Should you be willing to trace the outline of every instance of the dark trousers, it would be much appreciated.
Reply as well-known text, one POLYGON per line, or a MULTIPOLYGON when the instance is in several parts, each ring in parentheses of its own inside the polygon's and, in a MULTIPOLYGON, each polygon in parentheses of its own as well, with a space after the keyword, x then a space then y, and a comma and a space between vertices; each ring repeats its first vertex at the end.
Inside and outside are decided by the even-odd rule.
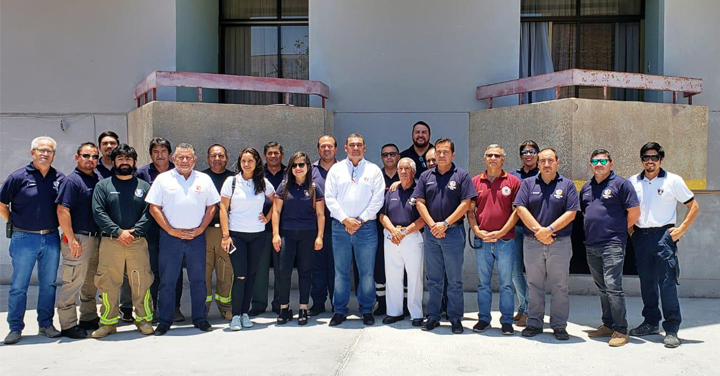
POLYGON ((230 231, 231 238, 236 249, 230 256, 231 261, 235 278, 232 288, 232 312, 233 316, 241 315, 248 313, 252 299, 254 286, 259 263, 266 241, 266 235, 264 232, 254 233, 247 233, 230 231))
MULTIPOLYGON (((148 249, 151 269, 155 277, 150 289, 153 302, 157 302, 158 294, 160 283, 159 260, 159 226, 153 222, 148 231, 146 238, 148 245, 148 249)), ((125 274, 124 279, 123 286, 121 290, 120 297, 121 302, 120 307, 123 308, 132 306, 130 290, 129 289, 129 285, 127 285, 128 291, 125 291, 125 287, 127 283, 127 274, 125 274), (125 298, 129 301, 131 305, 125 305, 124 302, 125 298)), ((183 274, 181 269, 175 288, 175 307, 179 309, 183 288, 183 274)), ((183 267, 186 261, 183 258, 183 267)))
POLYGON ((677 293, 677 283, 679 275, 679 267, 677 255, 677 243, 673 241, 667 228, 642 229, 636 228, 632 236, 632 240, 636 255, 637 269, 641 284, 641 294, 644 306, 642 313, 645 323, 657 326, 663 316, 664 318, 663 327, 666 332, 677 332, 681 322, 681 314, 679 301, 677 293), (660 299, 662 303, 662 317, 659 307, 660 299))
POLYGON ((282 244, 281 250, 278 254, 279 266, 279 276, 277 290, 279 290, 279 300, 281 305, 289 305, 291 278, 295 258, 297 257, 297 266, 299 281, 299 302, 302 306, 308 304, 309 300, 311 285, 311 275, 314 247, 314 242, 317 235, 317 231, 307 230, 297 231, 285 230, 281 230, 282 244))
POLYGON ((176 292, 177 280, 182 268, 183 258, 187 260, 186 265, 190 286, 192 313, 192 323, 196 326, 200 323, 207 320, 207 315, 205 303, 206 297, 205 265, 206 255, 206 241, 204 233, 191 240, 185 240, 174 237, 161 229, 159 243, 159 264, 160 282, 158 298, 158 309, 159 323, 168 326, 172 325, 176 299, 176 292))
POLYGON ((445 238, 437 239, 431 232, 428 226, 425 227, 424 238, 424 251, 426 272, 428 280, 427 284, 429 296, 426 307, 428 317, 439 321, 442 312, 441 303, 444 286, 447 285, 447 313, 450 319, 461 319, 464 312, 464 301, 462 279, 462 269, 464 258, 465 236, 465 229, 463 225, 457 225, 447 229, 445 238), (443 283, 446 277, 449 283, 443 283))
POLYGON ((311 296, 314 304, 324 305, 327 298, 332 302, 334 290, 334 281, 335 275, 332 238, 332 230, 330 225, 332 221, 330 217, 326 215, 326 224, 323 239, 323 248, 313 253, 311 296))
POLYGON ((612 243, 599 246, 586 246, 587 258, 587 262, 595 284, 599 291, 602 311, 602 321, 604 326, 620 333, 627 334, 627 326, 625 298, 622 283, 622 277, 625 254, 625 245, 617 243, 612 243))
POLYGON ((252 297, 252 311, 264 312, 268 305, 269 279, 269 272, 272 260, 274 275, 274 285, 276 286, 273 292, 273 299, 271 303, 271 309, 275 311, 279 310, 279 297, 277 289, 279 271, 277 254, 272 247, 272 231, 266 231, 262 234, 265 236, 265 241, 261 256, 259 261, 255 279, 252 297))

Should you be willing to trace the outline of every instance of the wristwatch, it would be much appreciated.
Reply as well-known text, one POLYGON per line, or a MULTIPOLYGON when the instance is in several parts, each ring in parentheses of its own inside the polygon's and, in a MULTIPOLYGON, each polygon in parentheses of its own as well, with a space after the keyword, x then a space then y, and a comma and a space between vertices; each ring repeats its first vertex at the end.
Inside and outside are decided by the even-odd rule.
POLYGON ((450 225, 447 220, 444 220, 443 222, 445 226, 449 228, 450 225))

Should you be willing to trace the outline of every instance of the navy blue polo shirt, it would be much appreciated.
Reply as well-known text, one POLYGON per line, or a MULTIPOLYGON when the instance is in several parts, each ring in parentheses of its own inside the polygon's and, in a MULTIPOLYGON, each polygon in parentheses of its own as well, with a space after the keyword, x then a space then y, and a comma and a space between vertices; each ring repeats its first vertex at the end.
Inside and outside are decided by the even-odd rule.
POLYGON ((105 167, 100 160, 96 168, 96 169, 102 180, 103 179, 108 178, 113 176, 114 174, 114 168, 109 169, 105 167))
MULTIPOLYGON (((139 168, 136 172, 136 177, 143 180, 149 184, 152 185, 156 178, 160 173, 152 162, 148 164, 139 168)), ((175 165, 171 162, 169 162, 169 166, 166 172, 171 170, 175 168, 175 165)))
POLYGON ((639 206, 639 202, 636 191, 631 183, 625 179, 612 172, 607 178, 598 184, 594 177, 582 186, 580 193, 580 205, 584 215, 585 244, 589 246, 597 246, 612 243, 619 243, 625 245, 627 240, 627 209, 639 206))
MULTIPOLYGON (((275 197, 283 200, 283 205, 280 220, 280 230, 290 230, 295 231, 300 230, 317 231, 317 215, 313 203, 313 198, 309 191, 304 185, 294 184, 288 187, 287 197, 283 197, 285 186, 285 182, 281 182, 275 193, 275 197)), ((314 183, 315 187, 315 202, 324 200, 323 189, 314 183)))
MULTIPOLYGON (((325 185, 325 181, 329 170, 325 170, 320 164, 320 160, 313 163, 313 169, 312 174, 313 180, 316 185, 316 187, 320 187, 324 192, 325 185)), ((325 206, 325 225, 326 229, 330 228, 332 223, 331 219, 331 215, 326 204, 325 206)), ((337 163, 337 160, 334 161, 337 163)))
POLYGON ((94 232, 98 232, 99 228, 93 219, 92 208, 92 197, 95 186, 102 178, 95 170, 91 176, 83 172, 76 168, 73 172, 69 174, 61 184, 59 189, 58 196, 54 203, 67 207, 70 211, 73 232, 81 231, 94 232))
POLYGON ((395 191, 390 190, 386 191, 384 203, 380 211, 380 213, 388 216, 393 225, 397 226, 406 227, 416 221, 420 216, 416 204, 416 199, 412 198, 416 185, 414 182, 413 185, 407 189, 403 189, 402 185, 399 185, 395 191))
MULTIPOLYGON (((521 186, 514 202, 514 206, 521 206, 527 208, 541 226, 546 227, 550 225, 567 211, 580 211, 577 191, 573 181, 559 174, 548 184, 545 184, 540 173, 534 178, 530 178, 522 180, 521 186)), ((568 226, 556 232, 557 237, 569 236, 572 231, 572 222, 568 226)), ((534 232, 524 225, 524 232, 526 236, 534 236, 534 232)))
POLYGON ((390 188, 391 184, 395 182, 399 181, 399 174, 397 170, 395 174, 393 177, 389 177, 386 173, 384 168, 381 168, 382 171, 385 183, 385 187, 386 193, 390 188))
POLYGON ((401 158, 410 158, 416 163, 416 168, 415 179, 419 179, 421 174, 428 169, 427 164, 426 155, 429 150, 434 147, 430 142, 425 152, 422 156, 418 155, 413 144, 408 148, 400 153, 401 158))
MULTIPOLYGON (((423 172, 418 180, 412 197, 418 199, 423 199, 430 215, 435 221, 442 221, 447 219, 457 208, 463 200, 470 199, 477 197, 477 192, 472 183, 471 178, 465 170, 459 168, 453 163, 450 169, 443 174, 439 173, 437 167, 423 172)), ((457 223, 462 223, 462 217, 457 223)))
POLYGON ((524 167, 522 167, 510 173, 522 181, 523 180, 529 177, 534 177, 538 175, 539 173, 539 169, 536 165, 536 167, 532 169, 528 172, 524 171, 524 167))
POLYGON ((55 202, 60 184, 65 178, 64 174, 51 167, 44 177, 34 166, 32 162, 30 164, 10 174, 0 189, 0 202, 10 206, 12 225, 25 230, 32 231, 55 229, 59 226, 55 202))
MULTIPOLYGON (((281 163, 281 168, 276 174, 272 174, 269 170, 267 164, 265 164, 264 167, 265 178, 272 184, 274 189, 277 191, 277 189, 283 181, 285 171, 287 167, 281 163)), ((263 214, 268 217, 271 214, 270 211, 272 207, 272 200, 266 197, 263 207, 263 214)), ((272 233, 272 224, 269 220, 266 225, 265 231, 272 233)))

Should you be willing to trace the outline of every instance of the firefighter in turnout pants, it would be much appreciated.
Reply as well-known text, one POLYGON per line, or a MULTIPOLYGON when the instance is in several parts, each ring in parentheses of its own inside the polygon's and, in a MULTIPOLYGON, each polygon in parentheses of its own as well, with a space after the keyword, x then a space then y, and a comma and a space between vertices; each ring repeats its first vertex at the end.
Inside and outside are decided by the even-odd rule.
POLYGON ((97 287, 102 293, 102 313, 100 319, 100 327, 92 333, 92 338, 102 338, 116 332, 119 309, 118 303, 119 291, 122 284, 124 271, 127 265, 127 273, 131 288, 133 304, 135 308, 135 324, 143 335, 154 334, 151 324, 153 310, 150 290, 154 277, 151 270, 147 243, 145 236, 149 224, 145 197, 150 187, 148 183, 135 177, 137 154, 133 147, 123 144, 112 152, 115 175, 103 180, 97 184, 93 196, 93 216, 102 232, 102 236, 99 251, 99 263, 95 283, 97 287))

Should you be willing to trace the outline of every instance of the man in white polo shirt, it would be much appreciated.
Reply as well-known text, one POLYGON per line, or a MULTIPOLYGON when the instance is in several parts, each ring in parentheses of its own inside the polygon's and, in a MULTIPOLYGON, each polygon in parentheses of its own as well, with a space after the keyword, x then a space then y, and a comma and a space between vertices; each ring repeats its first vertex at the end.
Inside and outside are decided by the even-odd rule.
POLYGON ((356 293, 364 325, 374 325, 372 310, 375 300, 375 290, 374 271, 377 242, 376 216, 383 204, 385 189, 384 177, 378 166, 364 159, 366 146, 361 135, 353 133, 347 137, 345 147, 347 158, 337 163, 329 170, 325 184, 325 201, 332 217, 332 237, 335 272, 335 289, 333 300, 335 312, 329 324, 331 326, 339 325, 344 321, 348 313, 347 305, 350 297, 350 273, 352 265, 353 248, 360 279, 356 293))
POLYGON ((191 289, 192 319, 193 325, 203 331, 211 331, 213 327, 207 322, 205 269, 206 251, 206 241, 204 231, 213 218, 220 197, 210 177, 204 173, 193 170, 197 159, 192 144, 180 143, 176 148, 172 157, 175 168, 159 175, 155 180, 145 200, 150 204, 150 212, 160 227, 159 262, 160 283, 157 309, 159 324, 155 331, 156 336, 165 334, 172 324, 175 304, 175 283, 181 271, 183 256, 186 260, 186 267, 191 289))
POLYGON ((649 142, 641 148, 640 155, 644 171, 628 179, 635 189, 640 203, 640 217, 633 229, 629 229, 636 256, 637 269, 641 284, 641 291, 644 307, 642 313, 645 322, 628 332, 632 336, 641 336, 659 333, 658 323, 664 315, 663 327, 666 333, 664 340, 665 347, 676 348, 681 343, 677 335, 681 321, 680 307, 676 287, 680 273, 677 255, 677 243, 697 216, 699 208, 693 194, 680 176, 667 172, 660 167, 665 157, 664 149, 656 142, 649 142), (688 211, 682 223, 676 227, 676 211, 677 201, 688 207, 688 211), (659 307, 660 299, 662 303, 662 317, 659 307))

